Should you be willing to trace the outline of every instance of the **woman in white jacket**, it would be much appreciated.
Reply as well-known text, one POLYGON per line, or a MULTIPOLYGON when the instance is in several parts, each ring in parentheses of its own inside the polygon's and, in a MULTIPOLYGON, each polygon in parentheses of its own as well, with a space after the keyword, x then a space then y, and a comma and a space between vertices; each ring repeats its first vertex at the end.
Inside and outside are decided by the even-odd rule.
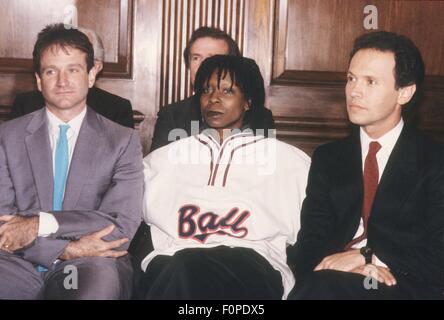
POLYGON ((285 299, 295 282, 292 272, 286 263, 286 246, 295 242, 299 226, 299 213, 303 201, 310 162, 309 157, 299 149, 270 137, 269 133, 256 128, 262 128, 265 95, 263 79, 256 63, 252 59, 230 56, 213 56, 202 63, 196 76, 195 90, 201 104, 201 111, 206 127, 200 134, 180 140, 155 151, 145 158, 145 183, 144 220, 150 226, 154 250, 141 263, 145 272, 139 285, 138 298, 150 299, 285 299))

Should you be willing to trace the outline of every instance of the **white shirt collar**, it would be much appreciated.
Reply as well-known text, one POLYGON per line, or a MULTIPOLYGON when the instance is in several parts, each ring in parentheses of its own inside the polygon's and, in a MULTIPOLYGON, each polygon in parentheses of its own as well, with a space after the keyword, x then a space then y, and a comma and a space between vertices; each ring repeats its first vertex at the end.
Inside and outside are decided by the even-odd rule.
POLYGON ((373 139, 367 135, 365 131, 361 127, 360 130, 361 150, 362 162, 362 168, 364 169, 365 158, 366 158, 369 148, 369 143, 373 141, 378 141, 381 146, 381 148, 376 155, 377 160, 379 169, 379 178, 381 178, 394 147, 400 135, 404 125, 402 118, 395 127, 378 139, 373 139))
POLYGON ((361 149, 366 156, 369 147, 369 143, 373 141, 377 141, 381 145, 381 149, 384 148, 391 151, 396 143, 400 135, 404 125, 403 119, 401 118, 397 125, 378 139, 371 139, 361 126, 360 131, 361 149))
POLYGON ((78 115, 69 121, 70 122, 65 122, 61 120, 56 116, 47 108, 46 107, 46 112, 48 120, 48 130, 50 134, 51 135, 58 136, 59 132, 59 125, 63 125, 68 124, 70 127, 68 131, 67 132, 68 139, 70 139, 74 134, 79 132, 84 118, 86 114, 87 108, 86 108, 78 115))

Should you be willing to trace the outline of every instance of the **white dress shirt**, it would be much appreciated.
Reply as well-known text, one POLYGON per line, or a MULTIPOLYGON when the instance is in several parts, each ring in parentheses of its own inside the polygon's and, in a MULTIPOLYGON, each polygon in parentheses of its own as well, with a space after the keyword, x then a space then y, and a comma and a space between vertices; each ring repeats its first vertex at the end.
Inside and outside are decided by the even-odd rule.
MULTIPOLYGON (((86 114, 86 108, 78 115, 68 122, 65 122, 56 117, 53 113, 46 108, 46 112, 48 123, 48 127, 50 146, 52 152, 53 166, 53 173, 55 170, 55 152, 60 130, 59 125, 69 125, 70 127, 67 131, 68 147, 69 155, 68 172, 76 143, 82 123, 86 114)), ((38 236, 46 237, 57 231, 59 226, 56 220, 52 214, 44 212, 40 212, 39 219, 39 225, 38 236)))
MULTIPOLYGON (((369 147, 370 142, 377 141, 381 146, 380 150, 377 152, 376 156, 378 167, 379 177, 379 181, 380 181, 391 153, 401 133, 404 123, 402 118, 395 127, 378 139, 375 140, 368 136, 361 126, 360 131, 361 150, 362 156, 362 169, 364 172, 364 167, 365 159, 368 153, 369 147)), ((358 237, 363 234, 364 230, 363 219, 361 218, 359 227, 353 239, 358 237)), ((358 243, 352 246, 352 248, 357 249, 362 247, 367 244, 367 238, 358 243)), ((383 262, 381 262, 375 255, 376 259, 376 265, 387 267, 383 262)))

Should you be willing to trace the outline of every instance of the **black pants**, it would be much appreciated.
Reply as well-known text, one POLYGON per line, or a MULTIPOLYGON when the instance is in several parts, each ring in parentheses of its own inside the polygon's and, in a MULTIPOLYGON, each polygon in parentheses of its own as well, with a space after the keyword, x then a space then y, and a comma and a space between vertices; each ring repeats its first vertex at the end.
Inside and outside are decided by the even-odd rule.
POLYGON ((294 289, 290 294, 289 299, 330 300, 343 299, 351 300, 355 299, 364 300, 378 299, 376 300, 397 299, 444 299, 442 290, 432 288, 416 281, 401 275, 395 275, 398 284, 391 286, 386 286, 385 284, 379 283, 374 279, 370 280, 363 276, 355 273, 337 271, 333 270, 324 270, 313 272, 302 281, 296 277, 296 285, 294 289))
POLYGON ((232 248, 223 246, 212 248, 201 248, 185 249, 178 252, 173 256, 158 256, 151 262, 137 287, 136 299, 198 299, 202 300, 209 299, 281 299, 283 292, 283 287, 280 273, 273 268, 266 259, 251 249, 241 248, 232 248))

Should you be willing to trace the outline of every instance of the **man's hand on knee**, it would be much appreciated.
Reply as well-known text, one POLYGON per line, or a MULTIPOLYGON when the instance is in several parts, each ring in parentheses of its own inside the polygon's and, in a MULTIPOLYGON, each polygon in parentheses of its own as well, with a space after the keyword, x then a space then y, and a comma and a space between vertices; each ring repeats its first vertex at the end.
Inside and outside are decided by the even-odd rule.
POLYGON ((388 268, 371 264, 366 264, 368 265, 360 266, 352 270, 351 272, 360 274, 365 276, 369 276, 376 279, 379 282, 386 284, 387 286, 391 286, 396 285, 396 280, 395 278, 388 268))
POLYGON ((340 271, 349 272, 357 267, 365 265, 365 259, 360 253, 359 249, 350 250, 325 257, 315 268, 314 271, 324 270, 329 269, 340 271))
POLYGON ((117 258, 126 255, 128 251, 120 250, 115 250, 130 240, 127 237, 112 241, 106 241, 101 238, 111 234, 115 227, 113 224, 107 227, 92 234, 80 238, 79 240, 70 242, 60 257, 61 260, 70 260, 85 257, 110 257, 117 258))
POLYGON ((37 238, 39 225, 39 217, 37 216, 28 217, 17 215, 4 215, 0 217, 0 221, 5 223, 0 226, 0 249, 5 251, 12 252, 23 248, 29 245, 37 238))

